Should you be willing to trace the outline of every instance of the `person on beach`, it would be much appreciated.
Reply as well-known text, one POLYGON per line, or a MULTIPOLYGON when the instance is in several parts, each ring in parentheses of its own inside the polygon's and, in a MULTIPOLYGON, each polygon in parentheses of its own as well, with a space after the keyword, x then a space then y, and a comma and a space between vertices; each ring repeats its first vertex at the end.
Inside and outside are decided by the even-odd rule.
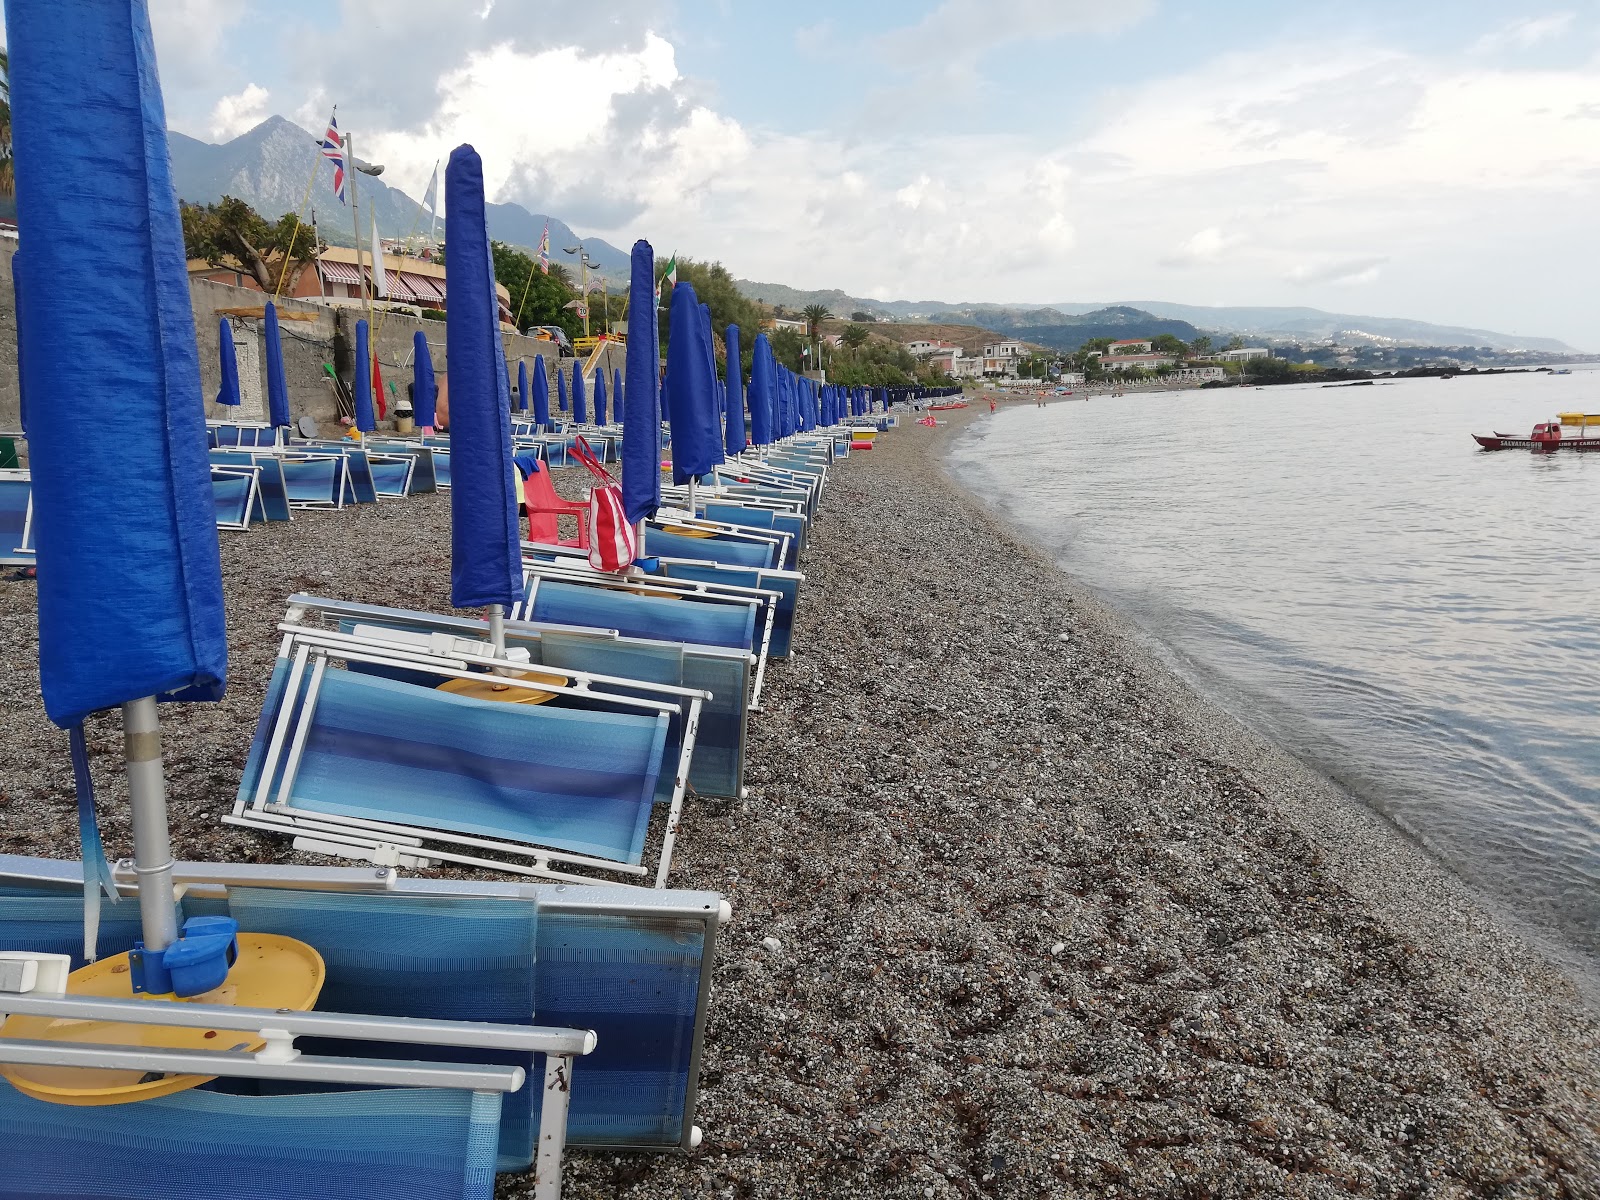
POLYGON ((995 401, 991 398, 989 401, 989 407, 991 414, 995 413, 997 407, 995 401))

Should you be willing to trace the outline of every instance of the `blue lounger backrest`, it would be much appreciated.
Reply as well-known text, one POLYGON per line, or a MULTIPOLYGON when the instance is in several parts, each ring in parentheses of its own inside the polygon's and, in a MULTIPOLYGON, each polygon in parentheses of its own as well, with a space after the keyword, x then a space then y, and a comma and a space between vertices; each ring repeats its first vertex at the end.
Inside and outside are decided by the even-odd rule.
POLYGON ((412 467, 410 462, 405 460, 371 462, 370 467, 376 490, 379 495, 400 496, 407 494, 412 467))
POLYGON ((751 650, 755 634, 755 608, 749 605, 695 599, 645 595, 554 580, 541 580, 534 598, 531 620, 614 630, 627 636, 751 650))
POLYGON ((34 552, 21 550, 31 488, 31 479, 19 477, 0 478, 0 564, 32 564, 35 560, 34 552))
MULTIPOLYGON (((637 716, 482 701, 362 673, 334 669, 325 672, 290 800, 297 810, 413 825, 522 842, 639 865, 665 746, 667 715, 637 716)), ((278 712, 285 699, 290 663, 278 659, 240 786, 240 797, 248 803, 254 796, 278 712)), ((306 672, 296 704, 303 699, 311 672, 306 672)))
POLYGON ((250 515, 248 511, 251 499, 251 481, 248 475, 213 470, 212 481, 215 516, 219 525, 245 525, 250 515))
MULTIPOLYGON (((0 950, 71 955, 74 969, 85 964, 83 941, 84 901, 81 892, 73 894, 54 893, 23 889, 0 889, 0 950)), ((137 901, 102 901, 96 944, 99 956, 104 957, 128 951, 142 936, 137 901)))
POLYGON ((338 502, 338 487, 340 476, 340 463, 331 457, 310 459, 287 459, 281 464, 290 500, 295 503, 323 503, 332 505, 338 502))
POLYGON ((744 567, 771 568, 775 566, 776 545, 768 542, 747 542, 717 537, 707 538, 689 537, 652 527, 646 533, 645 546, 647 555, 706 560, 744 567))
POLYGON ((773 512, 767 509, 751 508, 725 503, 708 503, 705 507, 705 514, 708 520, 725 523, 768 529, 774 529, 773 512))
POLYGON ((413 1088, 289 1095, 245 1095, 201 1088, 134 1104, 88 1107, 49 1104, 26 1097, 0 1080, 0 1161, 7 1200, 82 1200, 115 1197, 170 1200, 275 1200, 322 1196, 348 1200, 490 1200, 494 1190, 494 1156, 501 1095, 413 1088))
MULTIPOLYGON (((402 897, 289 890, 236 888, 229 891, 228 910, 244 930, 292 937, 312 945, 322 957, 328 974, 316 1008, 324 1011, 422 1019, 463 1020, 527 1025, 534 1024, 537 909, 528 903, 454 896, 402 897)), ((303 1052, 337 1056, 462 1061, 521 1066, 535 1082, 542 1077, 543 1061, 528 1053, 430 1049, 413 1045, 302 1038, 297 1044, 303 1052)), ((497 1168, 503 1171, 524 1169, 533 1159, 538 1086, 506 1095, 502 1103, 497 1168)))
POLYGON ((779 593, 774 624, 768 650, 769 657, 787 658, 791 651, 794 623, 798 602, 800 580, 793 576, 710 563, 663 561, 659 567, 664 575, 675 578, 773 591, 779 593))

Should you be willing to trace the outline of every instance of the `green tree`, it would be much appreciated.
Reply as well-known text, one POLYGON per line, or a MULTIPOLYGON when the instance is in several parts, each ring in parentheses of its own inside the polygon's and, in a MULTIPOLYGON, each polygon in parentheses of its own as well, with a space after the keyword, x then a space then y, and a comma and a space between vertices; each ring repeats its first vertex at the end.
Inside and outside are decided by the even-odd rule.
MULTIPOLYGON (((559 264, 552 264, 548 274, 540 270, 537 261, 525 252, 501 242, 492 242, 491 249, 496 281, 507 288, 511 312, 520 332, 535 326, 556 326, 565 331, 570 338, 581 336, 583 324, 579 313, 566 307, 576 298, 576 291, 565 268, 559 264)), ((604 320, 597 302, 592 310, 593 318, 604 320)))
POLYGON ((869 340, 870 334, 862 325, 853 323, 846 326, 841 335, 845 348, 856 349, 863 345, 869 340))
MULTIPOLYGON (((713 344, 719 363, 726 372, 724 339, 728 324, 738 324, 741 334, 741 369, 747 377, 753 357, 753 346, 765 315, 762 306, 746 297, 735 285, 733 275, 719 262, 699 262, 680 258, 678 264, 678 282, 692 284, 699 302, 709 306, 713 331, 713 344)), ((670 341, 670 303, 664 293, 660 317, 663 354, 670 341)))
POLYGON ((219 204, 180 206, 186 257, 203 259, 211 265, 239 268, 249 273, 264 292, 282 291, 292 293, 301 274, 321 250, 310 227, 300 224, 294 214, 285 214, 271 224, 244 201, 225 195, 219 204))
POLYGON ((799 372, 804 369, 804 341, 794 329, 777 329, 770 337, 770 343, 777 362, 793 371, 799 372))
POLYGON ((1235 350, 1245 348, 1245 341, 1241 335, 1233 335, 1230 339, 1226 347, 1227 350, 1235 350))
POLYGON ((1193 354, 1198 357, 1208 355, 1213 352, 1213 340, 1207 335, 1200 335, 1191 343, 1190 348, 1193 354))
POLYGON ((830 315, 826 305, 813 303, 804 307, 802 314, 807 322, 809 338, 814 348, 812 355, 820 357, 817 348, 821 324, 830 315))
POLYGON ((1188 345, 1177 337, 1171 334, 1160 334, 1152 339, 1152 351, 1159 353, 1182 357, 1186 357, 1189 350, 1188 345))
POLYGON ((850 319, 852 322, 865 323, 875 323, 878 319, 874 314, 864 311, 855 311, 850 314, 850 319))

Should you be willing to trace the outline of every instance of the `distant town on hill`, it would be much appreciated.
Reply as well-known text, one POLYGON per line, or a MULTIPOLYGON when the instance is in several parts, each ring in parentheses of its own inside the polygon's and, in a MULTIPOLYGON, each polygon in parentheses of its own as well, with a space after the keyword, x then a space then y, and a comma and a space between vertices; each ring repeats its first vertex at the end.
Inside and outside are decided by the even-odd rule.
MULTIPOLYGON (((803 290, 776 283, 735 280, 735 285, 747 298, 796 312, 817 303, 842 319, 973 326, 1034 345, 1070 353, 1095 338, 1153 338, 1167 333, 1189 343, 1201 336, 1242 337, 1286 357, 1322 365, 1383 369, 1431 364, 1494 365, 1571 361, 1579 352, 1557 339, 1519 336, 1398 318, 1336 313, 1305 307, 1206 307, 1158 301, 1034 305, 867 299, 838 290, 803 290)), ((176 187, 184 200, 205 205, 233 195, 269 217, 296 210, 304 197, 316 136, 278 115, 225 143, 211 144, 173 131, 169 135, 176 187)), ((561 219, 511 203, 487 205, 490 237, 532 251, 548 222, 554 262, 572 262, 564 248, 577 245, 580 235, 561 219)), ((403 238, 419 231, 419 201, 378 178, 362 176, 358 182, 362 206, 375 214, 384 237, 403 238)), ((316 159, 319 178, 313 192, 321 237, 331 245, 353 246, 348 211, 332 195, 330 163, 316 159)), ((602 276, 619 281, 627 278, 629 255, 603 239, 588 237, 581 243, 602 276)), ((714 254, 685 247, 685 257, 714 260, 714 254)))

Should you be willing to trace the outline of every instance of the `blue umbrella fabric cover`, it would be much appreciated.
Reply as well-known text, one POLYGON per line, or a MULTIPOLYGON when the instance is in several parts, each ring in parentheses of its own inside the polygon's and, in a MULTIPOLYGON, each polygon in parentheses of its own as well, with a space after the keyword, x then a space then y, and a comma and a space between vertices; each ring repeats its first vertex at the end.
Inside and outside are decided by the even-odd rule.
POLYGON ((747 440, 740 346, 740 330, 736 324, 730 324, 725 331, 725 340, 727 355, 727 395, 725 415, 725 452, 730 457, 740 454, 746 448, 747 440))
POLYGON ((603 428, 607 423, 607 393, 604 369, 596 371, 594 398, 595 424, 603 428))
POLYGON ((363 319, 357 321, 353 393, 354 420, 356 428, 363 433, 373 432, 376 428, 371 377, 371 356, 369 346, 368 323, 363 319))
POLYGON ((621 369, 613 367, 612 410, 614 422, 620 425, 623 421, 624 396, 623 377, 621 369))
POLYGON ((538 355, 535 360, 532 383, 533 403, 533 419, 542 426, 548 426, 550 422, 548 380, 546 375, 543 355, 538 355))
POLYGON ((220 385, 216 400, 219 405, 237 407, 241 403, 235 346, 230 321, 224 317, 219 320, 219 349, 220 385))
POLYGON ((627 340, 625 353, 626 385, 618 402, 624 405, 622 448, 621 483, 626 519, 636 524, 654 515, 661 503, 660 440, 661 413, 658 386, 658 326, 656 314, 653 247, 641 239, 632 248, 627 340))
POLYGON ((424 332, 419 330, 414 333, 413 380, 413 420, 419 428, 432 431, 437 422, 437 385, 429 347, 424 332))
POLYGON ((768 445, 771 441, 771 394, 773 377, 770 344, 766 334, 760 333, 756 338, 753 346, 751 379, 749 392, 750 432, 751 441, 757 445, 768 445))
POLYGON ((269 420, 272 426, 279 428, 288 426, 292 423, 282 348, 281 332, 276 305, 269 301, 265 307, 266 368, 269 420))
POLYGON ((526 413, 529 409, 529 379, 525 359, 519 359, 518 370, 517 407, 519 411, 526 413))
MULTIPOLYGON (((26 404, 38 566, 39 676, 44 707, 51 722, 72 730, 74 757, 86 764, 80 722, 92 713, 122 705, 146 948, 161 950, 177 935, 172 903, 170 842, 150 830, 166 827, 155 698, 216 701, 225 691, 227 652, 221 567, 208 455, 202 385, 176 192, 172 181, 164 108, 146 5, 69 0, 49 5, 7 0, 7 42, 15 58, 9 82, 18 219, 27 228, 28 248, 16 261, 19 382, 26 404), (60 281, 92 278, 115 322, 84 322, 79 297, 60 281), (114 422, 67 397, 114 394, 118 408, 114 422), (86 471, 83 464, 112 462, 117 471, 86 471)), ((81 789, 87 900, 106 881, 87 788, 81 789)), ((86 911, 86 948, 92 951, 93 929, 86 911)))
POLYGON ((571 395, 573 416, 576 423, 583 424, 588 424, 588 409, 584 376, 581 362, 574 365, 571 395))
POLYGON ((563 412, 568 411, 568 395, 565 375, 557 366, 555 372, 558 390, 558 402, 559 410, 563 412))
POLYGON ((668 348, 665 387, 665 406, 672 436, 672 467, 674 484, 682 485, 705 474, 724 459, 714 392, 713 359, 707 339, 707 328, 692 284, 681 282, 673 289, 670 313, 671 337, 668 348))
POLYGON ((512 606, 523 599, 517 484, 512 458, 509 418, 509 381, 498 320, 498 303, 486 225, 482 161, 471 145, 461 145, 451 152, 446 174, 446 239, 451 249, 446 266, 450 305, 447 318, 447 349, 450 377, 452 554, 451 593, 453 607, 512 606))

